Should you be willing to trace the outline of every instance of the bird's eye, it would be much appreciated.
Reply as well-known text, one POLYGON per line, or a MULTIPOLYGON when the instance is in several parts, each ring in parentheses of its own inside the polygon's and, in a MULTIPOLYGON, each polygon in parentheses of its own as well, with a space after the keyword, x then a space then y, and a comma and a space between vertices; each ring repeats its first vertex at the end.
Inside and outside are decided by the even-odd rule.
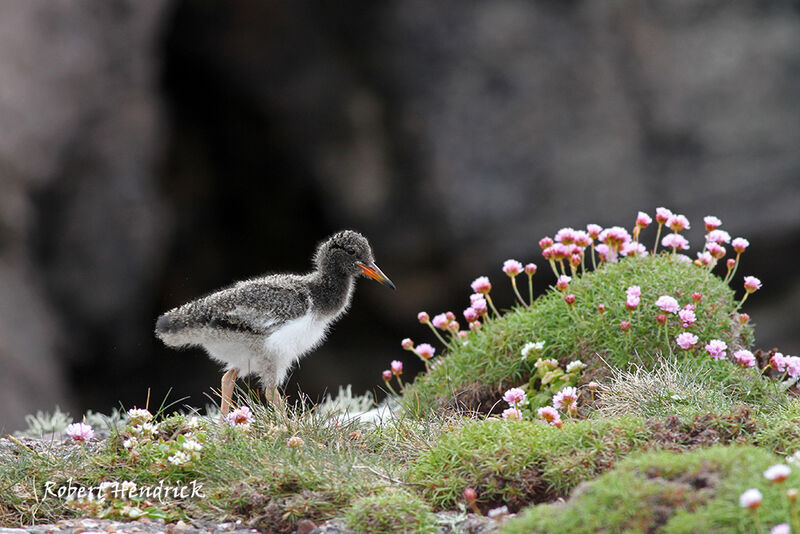
POLYGON ((349 248, 345 248, 346 253, 352 256, 353 254, 354 256, 356 252, 355 249, 351 248, 347 247, 349 248))

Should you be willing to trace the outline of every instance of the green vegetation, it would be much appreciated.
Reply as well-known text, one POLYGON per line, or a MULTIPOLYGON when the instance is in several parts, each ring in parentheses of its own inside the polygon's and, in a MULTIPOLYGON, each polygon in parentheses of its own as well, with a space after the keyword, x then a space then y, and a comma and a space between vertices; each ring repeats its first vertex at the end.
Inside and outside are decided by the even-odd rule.
POLYGON ((768 481, 761 475, 769 466, 780 462, 781 458, 767 451, 751 446, 716 446, 686 453, 654 452, 624 460, 613 470, 590 482, 564 504, 545 504, 531 507, 518 517, 506 524, 502 531, 507 533, 526 532, 535 533, 568 532, 574 533, 619 532, 707 533, 712 532, 765 532, 767 528, 783 522, 790 522, 789 503, 785 495, 786 487, 797 487, 800 482, 800 474, 795 473, 783 484, 768 481), (765 498, 758 512, 758 524, 754 523, 755 516, 752 512, 739 506, 739 495, 748 488, 758 488, 765 498))
POLYGON ((402 533, 419 534, 438 532, 438 526, 429 504, 416 495, 403 490, 387 491, 381 494, 358 499, 345 511, 345 518, 348 526, 357 532, 368 532, 378 534, 402 533))
POLYGON ((733 321, 736 308, 733 290, 709 270, 674 260, 671 255, 663 255, 629 258, 617 263, 607 264, 572 280, 568 291, 576 296, 573 313, 569 313, 562 292, 552 289, 527 308, 519 306, 499 318, 492 318, 480 330, 470 333, 467 344, 451 341, 446 357, 428 373, 419 376, 407 389, 403 401, 405 407, 420 414, 446 406, 486 411, 496 403, 502 391, 512 386, 527 383, 535 372, 535 358, 522 358, 520 351, 530 341, 545 341, 541 358, 552 358, 563 364, 579 359, 596 369, 623 368, 632 362, 650 369, 661 355, 668 356, 671 350, 677 360, 698 360, 699 371, 709 374, 709 380, 731 388, 731 393, 741 400, 757 400, 763 389, 737 388, 741 380, 729 376, 737 374, 729 365, 722 367, 700 353, 703 347, 687 352, 678 348, 673 338, 683 330, 675 317, 671 317, 665 327, 660 328, 655 318, 659 312, 654 303, 660 295, 668 295, 677 299, 681 306, 692 303, 692 293, 699 292, 703 300, 697 304, 697 321, 691 329, 702 340, 719 339, 725 341, 731 351, 749 346, 753 338, 752 327, 733 321), (641 286, 641 304, 631 315, 625 308, 625 289, 633 285, 641 286), (619 329, 622 320, 630 320, 631 326, 627 334, 619 329), (605 313, 598 313, 599 304, 605 305, 605 313))

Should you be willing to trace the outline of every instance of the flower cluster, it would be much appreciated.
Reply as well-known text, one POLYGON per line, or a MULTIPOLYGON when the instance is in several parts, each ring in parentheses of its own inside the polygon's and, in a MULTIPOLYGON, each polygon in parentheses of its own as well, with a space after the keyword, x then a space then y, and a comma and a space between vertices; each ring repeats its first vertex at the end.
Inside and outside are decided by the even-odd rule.
MULTIPOLYGON (((800 531, 800 514, 798 514, 798 497, 800 494, 796 488, 789 488, 785 494, 789 502, 791 525, 788 523, 783 523, 773 526, 770 530, 770 534, 789 534, 793 529, 795 532, 800 531)), ((748 510, 753 514, 753 519, 756 525, 754 531, 761 531, 758 518, 758 509, 762 504, 764 497, 763 493, 757 488, 750 488, 743 492, 739 497, 739 503, 740 507, 748 510)), ((790 466, 783 464, 775 464, 766 469, 763 474, 764 478, 770 482, 783 486, 790 476, 792 471, 790 466)))
POLYGON ((199 458, 206 439, 203 422, 196 416, 188 417, 176 414, 160 422, 156 422, 151 412, 145 409, 134 408, 127 411, 127 423, 120 435, 122 448, 134 459, 146 459, 163 469, 184 466, 199 458))

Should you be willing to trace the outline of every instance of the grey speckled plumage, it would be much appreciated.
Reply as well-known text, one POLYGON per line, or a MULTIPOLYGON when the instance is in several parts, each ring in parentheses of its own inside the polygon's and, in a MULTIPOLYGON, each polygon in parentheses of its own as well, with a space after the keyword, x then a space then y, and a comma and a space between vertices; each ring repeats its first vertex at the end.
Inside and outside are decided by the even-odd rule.
POLYGON ((259 376, 268 395, 283 382, 288 371, 297 360, 322 342, 330 325, 345 313, 351 301, 356 276, 366 275, 392 288, 393 284, 375 264, 370 244, 361 234, 350 230, 337 233, 318 245, 314 258, 315 270, 305 275, 277 274, 246 280, 173 309, 160 316, 156 323, 156 335, 170 347, 201 346, 216 360, 235 373, 254 374, 259 376))

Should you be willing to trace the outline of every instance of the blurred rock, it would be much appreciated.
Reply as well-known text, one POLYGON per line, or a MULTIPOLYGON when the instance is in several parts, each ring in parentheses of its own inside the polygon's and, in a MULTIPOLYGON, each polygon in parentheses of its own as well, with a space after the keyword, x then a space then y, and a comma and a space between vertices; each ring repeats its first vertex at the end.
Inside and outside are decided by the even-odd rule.
MULTIPOLYGON (((67 360, 86 358, 98 348, 119 347, 107 355, 109 367, 135 355, 136 343, 142 344, 141 326, 150 322, 143 312, 151 307, 153 280, 163 253, 163 238, 167 219, 156 187, 161 111, 156 89, 158 59, 154 52, 168 0, 141 3, 130 0, 104 2, 35 0, 0 5, 0 75, 3 79, 0 112, 5 125, 0 132, 0 357, 3 367, 0 401, 6 408, 0 416, 0 427, 9 430, 19 427, 24 415, 36 409, 52 410, 56 403, 67 409, 76 407, 67 360)), ((78 386, 102 381, 90 371, 79 376, 78 386)))

